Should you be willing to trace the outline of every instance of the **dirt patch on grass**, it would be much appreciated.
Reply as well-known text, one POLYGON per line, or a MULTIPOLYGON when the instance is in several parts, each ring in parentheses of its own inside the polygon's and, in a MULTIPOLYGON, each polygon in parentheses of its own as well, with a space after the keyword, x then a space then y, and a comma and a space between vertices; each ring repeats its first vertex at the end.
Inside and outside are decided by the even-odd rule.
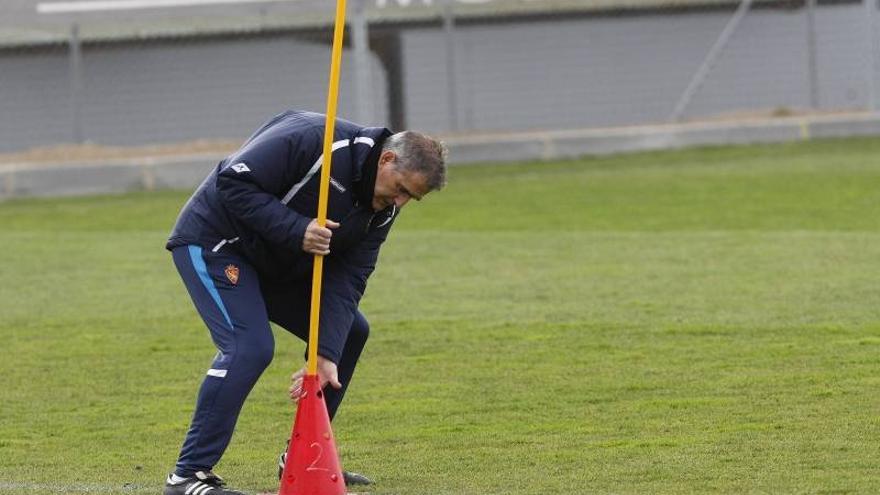
POLYGON ((198 140, 189 142, 129 147, 123 147, 105 146, 89 143, 77 145, 69 144, 47 147, 34 148, 26 151, 11 153, 0 153, 0 163, 51 163, 80 162, 94 160, 157 157, 199 154, 215 154, 222 156, 230 153, 240 146, 240 142, 231 140, 198 140))
POLYGON ((692 123, 705 122, 739 122, 755 120, 774 119, 800 117, 822 117, 845 116, 853 116, 868 115, 862 110, 854 109, 850 110, 846 109, 828 110, 817 110, 806 108, 798 108, 781 106, 772 108, 739 110, 719 113, 711 116, 703 116, 693 119, 685 119, 684 122, 692 123))

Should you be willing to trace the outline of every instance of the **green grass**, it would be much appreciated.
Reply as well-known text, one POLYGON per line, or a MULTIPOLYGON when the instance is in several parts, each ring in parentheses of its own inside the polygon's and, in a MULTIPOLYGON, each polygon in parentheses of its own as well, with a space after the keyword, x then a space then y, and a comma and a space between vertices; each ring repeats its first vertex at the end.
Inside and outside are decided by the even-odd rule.
MULTIPOLYGON (((880 483, 877 441, 880 431, 880 140, 844 140, 794 144, 649 153, 574 161, 453 168, 448 189, 406 209, 387 244, 362 306, 374 329, 354 383, 334 425, 345 467, 376 477, 375 494, 724 493, 875 493, 880 483)), ((19 201, 0 204, 0 245, 7 254, 0 265, 0 493, 156 493, 175 458, 190 417, 196 388, 214 352, 162 245, 186 192, 89 198, 19 201)), ((216 470, 250 492, 276 488, 274 460, 289 432, 294 411, 285 398, 288 374, 301 365, 302 343, 276 330, 277 356, 245 406, 233 444, 216 470)))

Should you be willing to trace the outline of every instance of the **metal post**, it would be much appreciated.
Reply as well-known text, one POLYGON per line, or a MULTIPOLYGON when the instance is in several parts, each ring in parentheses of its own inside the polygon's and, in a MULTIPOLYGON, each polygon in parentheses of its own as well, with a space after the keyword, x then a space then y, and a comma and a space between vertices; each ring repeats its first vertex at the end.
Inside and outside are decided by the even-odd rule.
POLYGON ((372 98, 369 58, 369 43, 368 24, 365 11, 365 0, 355 0, 351 23, 356 103, 356 117, 358 122, 365 124, 372 122, 371 102, 372 98))
POLYGON ((877 69, 876 43, 875 22, 876 5, 874 0, 864 0, 864 5, 866 10, 865 21, 867 46, 867 50, 866 54, 868 59, 866 66, 868 71, 867 84, 867 96, 868 102, 867 109, 872 113, 876 111, 877 69))
POLYGON ((809 79, 810 103, 811 109, 816 110, 819 108, 819 89, 816 38, 816 29, 815 14, 816 0, 806 0, 807 24, 808 75, 809 79))
POLYGON ((443 12, 443 26, 445 38, 446 54, 447 92, 449 115, 449 126, 450 130, 455 131, 459 130, 458 101, 458 80, 456 66, 455 34, 454 13, 453 9, 455 0, 445 0, 443 12))
POLYGON ((83 90, 82 57, 81 42, 79 32, 79 27, 77 23, 72 23, 69 38, 69 70, 71 124, 72 136, 73 142, 78 143, 84 143, 84 137, 82 121, 82 96, 83 90))
POLYGON ((710 50, 677 103, 671 115, 669 120, 674 121, 680 120, 686 108, 691 101, 694 95, 704 81, 716 60, 725 47, 736 30, 740 22, 748 12, 753 0, 742 0, 733 16, 727 24, 710 50))

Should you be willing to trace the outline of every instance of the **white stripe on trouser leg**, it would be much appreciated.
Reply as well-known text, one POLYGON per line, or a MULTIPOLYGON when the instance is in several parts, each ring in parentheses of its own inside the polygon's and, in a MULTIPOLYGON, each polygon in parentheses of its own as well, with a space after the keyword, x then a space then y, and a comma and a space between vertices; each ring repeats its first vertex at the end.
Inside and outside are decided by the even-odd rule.
POLYGON ((238 241, 240 237, 234 237, 236 238, 229 239, 225 239, 221 240, 218 244, 216 244, 212 250, 212 252, 218 252, 224 245, 228 244, 232 244, 238 241))
POLYGON ((223 378, 226 376, 228 370, 214 369, 210 369, 207 371, 207 375, 216 377, 223 378))

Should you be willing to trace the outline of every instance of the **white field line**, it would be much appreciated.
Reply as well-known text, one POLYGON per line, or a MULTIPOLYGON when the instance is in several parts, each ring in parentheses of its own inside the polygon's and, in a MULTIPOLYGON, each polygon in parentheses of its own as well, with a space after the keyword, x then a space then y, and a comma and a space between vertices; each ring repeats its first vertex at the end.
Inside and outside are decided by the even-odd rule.
POLYGON ((37 5, 37 12, 41 14, 51 14, 99 12, 143 9, 217 5, 221 4, 277 3, 285 0, 93 0, 91 1, 67 2, 42 2, 37 5))

